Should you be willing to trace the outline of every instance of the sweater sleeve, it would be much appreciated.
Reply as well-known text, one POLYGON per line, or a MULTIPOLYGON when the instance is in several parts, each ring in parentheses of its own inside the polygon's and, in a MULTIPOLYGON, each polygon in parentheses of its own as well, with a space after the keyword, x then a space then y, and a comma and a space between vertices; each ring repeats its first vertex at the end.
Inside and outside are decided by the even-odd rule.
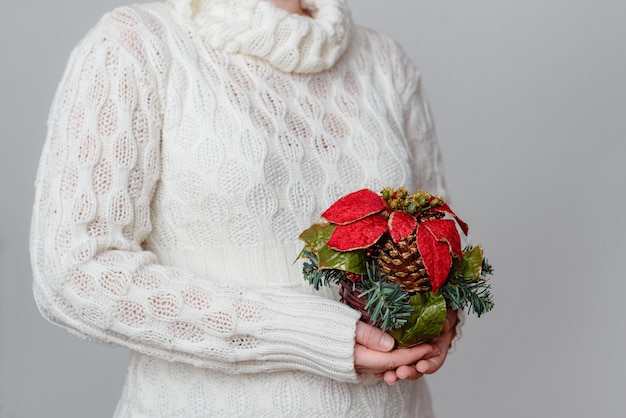
MULTIPOLYGON (((413 174, 413 182, 419 188, 441 196, 449 203, 445 182, 442 158, 429 105, 422 86, 421 76, 418 70, 408 57, 404 53, 398 46, 399 57, 399 66, 396 73, 400 85, 404 119, 404 135, 407 140, 414 169, 413 174)), ((457 342, 461 336, 461 329, 465 319, 465 313, 460 309, 457 313, 457 320, 455 336, 451 344, 450 352, 455 350, 457 342)))
MULTIPOLYGON (((49 121, 49 130, 38 170, 31 234, 31 252, 34 275, 34 295, 41 313, 49 320, 86 339, 121 346, 163 359, 234 373, 256 373, 289 370, 301 370, 342 381, 356 381, 353 356, 355 328, 359 313, 338 302, 281 288, 256 290, 216 284, 195 276, 187 271, 161 265, 154 254, 141 247, 151 228, 151 202, 160 172, 161 101, 158 86, 166 67, 150 61, 130 32, 123 41, 102 30, 94 30, 74 51, 54 101, 49 121)), ((133 13, 118 11, 127 21, 134 17, 133 13)), ((165 51, 149 54, 163 58, 165 51)))

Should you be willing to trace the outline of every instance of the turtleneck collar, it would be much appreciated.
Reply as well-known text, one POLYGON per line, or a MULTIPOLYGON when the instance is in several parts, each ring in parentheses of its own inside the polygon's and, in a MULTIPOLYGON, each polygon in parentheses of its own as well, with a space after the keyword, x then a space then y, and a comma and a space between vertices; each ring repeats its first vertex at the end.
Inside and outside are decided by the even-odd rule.
POLYGON ((341 56, 347 47, 351 22, 350 12, 345 0, 303 0, 303 7, 311 17, 290 13, 265 0, 170 0, 176 11, 192 19, 200 36, 211 46, 232 53, 238 53, 262 59, 284 72, 307 73, 315 73, 331 68, 341 56))

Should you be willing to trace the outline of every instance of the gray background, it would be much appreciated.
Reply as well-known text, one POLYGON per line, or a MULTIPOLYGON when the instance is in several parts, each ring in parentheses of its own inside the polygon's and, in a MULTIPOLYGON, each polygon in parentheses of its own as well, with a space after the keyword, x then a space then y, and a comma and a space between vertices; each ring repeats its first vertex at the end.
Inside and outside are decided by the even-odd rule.
MULTIPOLYGON (((388 33, 401 42, 422 70, 445 158, 448 182, 456 211, 472 226, 474 241, 483 243, 497 273, 492 282, 497 304, 493 312, 480 319, 469 319, 459 349, 436 376, 429 378, 439 417, 626 417, 626 336, 624 322, 625 193, 626 117, 626 3, 622 0, 437 0, 397 1, 351 0, 355 21, 388 33)), ((82 341, 46 323, 37 313, 30 291, 31 281, 27 242, 35 172, 46 129, 47 110, 72 48, 104 12, 127 1, 32 0, 4 2, 0 20, 0 193, 0 417, 111 417, 124 376, 127 352, 82 341)))

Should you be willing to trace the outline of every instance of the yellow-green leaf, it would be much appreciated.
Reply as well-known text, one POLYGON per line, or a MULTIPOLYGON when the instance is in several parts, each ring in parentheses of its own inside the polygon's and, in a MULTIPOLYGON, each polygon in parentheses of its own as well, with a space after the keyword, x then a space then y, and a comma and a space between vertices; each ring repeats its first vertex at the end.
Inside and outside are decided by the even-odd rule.
POLYGON ((457 277, 467 282, 473 282, 478 281, 482 273, 483 251, 482 245, 480 244, 463 253, 463 261, 459 270, 456 274, 457 277))
POLYGON ((299 239, 305 242, 307 249, 315 253, 317 253, 321 248, 325 246, 329 239, 332 233, 336 227, 336 225, 328 223, 317 223, 312 225, 307 229, 300 234, 299 239))

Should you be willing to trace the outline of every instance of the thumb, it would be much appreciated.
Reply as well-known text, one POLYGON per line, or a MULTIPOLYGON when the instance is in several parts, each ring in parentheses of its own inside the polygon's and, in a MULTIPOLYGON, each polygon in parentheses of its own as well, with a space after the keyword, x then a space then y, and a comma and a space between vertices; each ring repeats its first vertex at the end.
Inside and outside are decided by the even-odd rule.
POLYGON ((395 340, 388 334, 383 332, 379 329, 360 321, 357 324, 356 331, 355 342, 370 349, 383 352, 391 351, 395 345, 395 340))

